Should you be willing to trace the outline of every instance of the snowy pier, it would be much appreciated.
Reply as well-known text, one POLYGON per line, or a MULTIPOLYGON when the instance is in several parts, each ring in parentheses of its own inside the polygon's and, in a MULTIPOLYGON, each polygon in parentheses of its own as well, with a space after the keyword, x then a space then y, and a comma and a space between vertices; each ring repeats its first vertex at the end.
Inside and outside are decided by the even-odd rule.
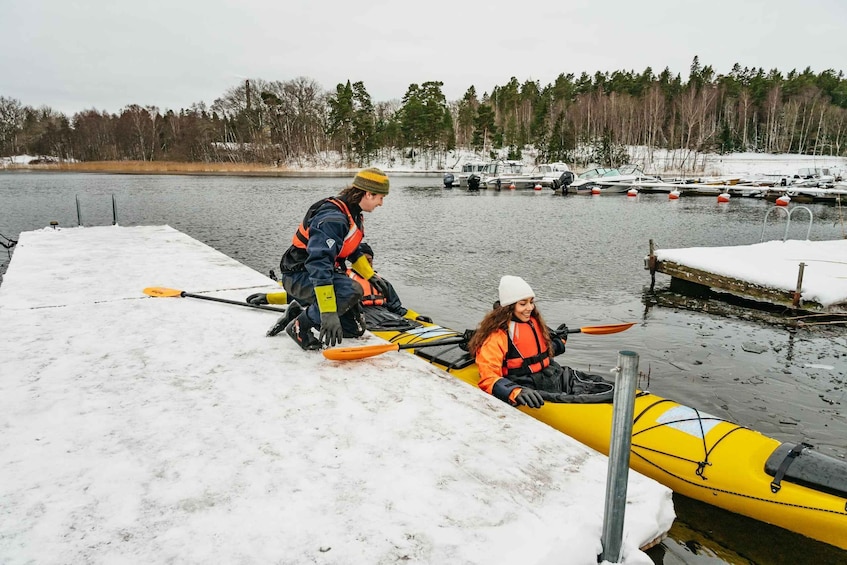
MULTIPOLYGON (((601 550, 607 459, 564 435, 409 354, 396 352, 357 362, 333 363, 316 352, 302 352, 287 336, 265 337, 279 313, 189 298, 150 298, 141 291, 155 285, 232 300, 276 288, 267 277, 167 226, 43 229, 22 234, 0 289, 0 531, 0 562, 5 564, 116 563, 488 563, 594 563, 601 550)), ((623 563, 651 564, 642 548, 664 537, 674 519, 671 490, 630 470, 623 543, 623 563)), ((360 343, 379 340, 368 334, 360 343)))
POLYGON ((794 309, 831 314, 847 314, 847 239, 823 241, 795 240, 771 241, 750 245, 669 249, 653 249, 652 240, 650 253, 645 259, 645 267, 654 277, 656 272, 672 276, 672 286, 676 280, 714 289, 744 298, 794 309))

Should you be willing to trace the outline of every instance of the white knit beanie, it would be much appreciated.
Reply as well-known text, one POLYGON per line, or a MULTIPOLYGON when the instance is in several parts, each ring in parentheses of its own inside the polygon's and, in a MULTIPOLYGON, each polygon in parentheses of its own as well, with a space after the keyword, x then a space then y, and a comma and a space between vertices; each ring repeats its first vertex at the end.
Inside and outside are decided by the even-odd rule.
POLYGON ((521 277, 506 275, 501 278, 499 285, 499 299, 501 306, 507 306, 528 298, 535 297, 535 294, 530 286, 521 277))

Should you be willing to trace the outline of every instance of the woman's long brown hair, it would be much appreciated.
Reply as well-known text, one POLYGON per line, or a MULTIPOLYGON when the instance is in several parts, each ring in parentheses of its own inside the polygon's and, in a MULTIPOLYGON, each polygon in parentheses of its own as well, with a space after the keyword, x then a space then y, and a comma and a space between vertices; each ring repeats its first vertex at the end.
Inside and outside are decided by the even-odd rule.
MULTIPOLYGON (((480 348, 486 339, 498 329, 508 331, 508 326, 513 317, 514 305, 502 306, 498 303, 493 310, 486 315, 480 323, 468 344, 468 349, 472 355, 476 356, 480 348)), ((552 357, 552 344, 549 330, 545 322, 536 305, 531 314, 531 317, 535 318, 539 324, 542 335, 542 339, 546 342, 548 352, 552 357)))

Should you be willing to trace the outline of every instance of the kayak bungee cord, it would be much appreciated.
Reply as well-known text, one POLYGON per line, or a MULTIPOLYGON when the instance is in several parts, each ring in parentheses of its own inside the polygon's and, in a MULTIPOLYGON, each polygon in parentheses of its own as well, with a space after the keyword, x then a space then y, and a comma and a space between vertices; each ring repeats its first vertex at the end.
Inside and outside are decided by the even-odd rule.
MULTIPOLYGON (((770 499, 733 490, 710 486, 702 482, 698 483, 676 473, 649 459, 643 454, 635 450, 638 449, 697 465, 696 475, 703 481, 709 481, 704 475, 705 467, 713 465, 708 459, 719 444, 728 437, 736 432, 741 430, 753 432, 750 428, 744 427, 722 418, 714 417, 708 418, 719 423, 724 422, 732 425, 734 427, 725 433, 709 448, 706 443, 703 423, 704 419, 698 410, 691 408, 698 416, 690 418, 683 418, 658 424, 633 433, 633 437, 643 433, 672 424, 698 421, 703 439, 704 459, 700 462, 660 450, 643 446, 633 443, 631 453, 640 459, 663 473, 689 485, 701 488, 705 488, 713 492, 736 496, 747 499, 760 501, 781 506, 798 508, 838 515, 847 515, 847 503, 843 511, 839 511, 825 508, 770 499)), ((667 399, 662 399, 644 408, 633 421, 634 423, 653 408, 663 403, 674 403, 667 399)))
POLYGON ((0 241, 0 246, 2 246, 7 250, 10 260, 11 258, 11 250, 18 242, 18 241, 8 237, 1 233, 0 232, 0 236, 8 242, 8 243, 0 241))
MULTIPOLYGON (((704 476, 705 468, 713 464, 708 459, 716 447, 731 434, 739 430, 748 430, 750 429, 721 418, 711 416, 707 419, 713 420, 717 423, 724 422, 734 426, 733 428, 725 433, 710 447, 706 444, 706 433, 703 423, 704 419, 699 410, 695 408, 689 408, 695 412, 696 417, 681 418, 657 424, 633 433, 633 438, 643 433, 675 424, 690 422, 697 422, 700 429, 704 458, 700 461, 693 460, 659 450, 635 444, 632 446, 647 451, 695 464, 698 469, 694 472, 703 480, 709 480, 704 476)), ((663 403, 672 401, 663 399, 644 408, 638 416, 633 420, 633 425, 651 409, 663 403)), ((664 472, 671 473, 657 464, 653 463, 643 458, 664 472)))

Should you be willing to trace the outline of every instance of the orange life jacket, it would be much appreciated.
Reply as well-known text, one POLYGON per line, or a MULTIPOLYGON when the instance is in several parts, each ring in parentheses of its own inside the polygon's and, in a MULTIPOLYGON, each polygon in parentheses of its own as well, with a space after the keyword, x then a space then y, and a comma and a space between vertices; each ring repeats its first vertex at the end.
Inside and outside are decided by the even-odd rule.
POLYGON ((355 252, 358 248, 364 237, 364 229, 359 227, 349 210, 345 202, 335 197, 328 197, 312 205, 307 212, 303 220, 292 238, 292 245, 297 248, 306 250, 309 239, 310 231, 308 226, 317 211, 324 203, 329 202, 335 205, 347 216, 349 223, 349 230, 339 251, 337 257, 337 263, 340 263, 355 252))
POLYGON ((364 292, 364 296, 360 302, 363 306, 381 306, 386 304, 386 298, 373 286, 369 280, 365 279, 353 270, 348 270, 348 275, 362 286, 364 292))
POLYGON ((507 332, 508 342, 508 348, 501 371, 502 376, 521 376, 539 372, 550 365, 550 357, 548 347, 546 342, 535 318, 531 318, 527 323, 511 321, 507 332))

